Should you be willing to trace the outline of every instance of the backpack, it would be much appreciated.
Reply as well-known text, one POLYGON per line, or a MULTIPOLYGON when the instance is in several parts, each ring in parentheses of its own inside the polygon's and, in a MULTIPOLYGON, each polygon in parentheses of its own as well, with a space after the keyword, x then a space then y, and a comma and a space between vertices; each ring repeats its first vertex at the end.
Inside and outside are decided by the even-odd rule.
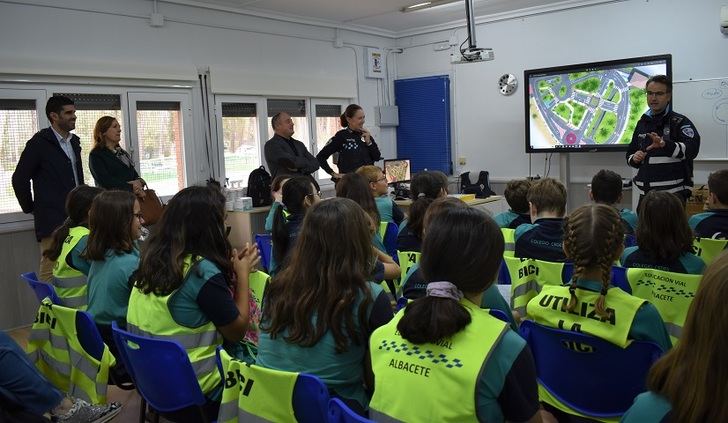
POLYGON ((260 207, 272 205, 271 190, 271 185, 272 179, 270 175, 266 170, 264 166, 260 166, 259 168, 253 170, 249 176, 246 195, 252 198, 252 203, 253 207, 260 207))
POLYGON ((480 171, 478 179, 475 184, 471 183, 469 175, 470 172, 466 172, 460 175, 460 192, 463 194, 475 194, 476 198, 486 198, 496 193, 491 188, 489 184, 489 171, 480 171))

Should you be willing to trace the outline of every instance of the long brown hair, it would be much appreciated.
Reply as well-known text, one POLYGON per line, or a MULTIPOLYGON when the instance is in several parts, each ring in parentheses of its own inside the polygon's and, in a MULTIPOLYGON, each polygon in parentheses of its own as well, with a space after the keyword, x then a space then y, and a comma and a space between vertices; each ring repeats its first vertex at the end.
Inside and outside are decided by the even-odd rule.
POLYGON ((564 236, 564 248, 567 258, 573 261, 574 271, 569 290, 571 297, 566 310, 573 311, 577 304, 576 287, 577 282, 588 270, 596 268, 601 269, 601 276, 602 288, 595 309, 601 318, 608 318, 609 314, 606 309, 605 299, 611 279, 612 264, 619 256, 623 248, 624 231, 619 214, 614 208, 603 204, 587 204, 578 208, 565 219, 564 236))
POLYGON ((118 121, 115 117, 109 116, 103 116, 98 119, 95 125, 93 132, 94 146, 93 144, 92 150, 106 147, 105 141, 103 138, 103 134, 110 128, 114 121, 118 121))
POLYGON ((168 203, 161 220, 157 223, 142 252, 139 267, 132 277, 136 286, 145 294, 153 293, 158 296, 165 296, 179 288, 183 282, 183 264, 187 255, 203 257, 216 265, 230 286, 233 272, 231 261, 232 248, 226 236, 225 219, 225 197, 219 189, 213 186, 192 186, 179 191, 168 203))
POLYGON ((55 229, 52 235, 52 243, 50 247, 42 253, 43 255, 53 261, 57 260, 60 255, 62 248, 64 242, 68 236, 70 228, 81 226, 87 227, 89 210, 94 199, 104 189, 85 185, 80 185, 73 189, 68 195, 66 199, 65 210, 68 216, 61 226, 55 229))
POLYGON ((690 306, 679 343, 663 357, 654 364, 647 377, 647 388, 667 398, 672 406, 672 421, 681 422, 728 422, 728 361, 728 339, 725 335, 728 331, 728 307, 725 307, 725 300, 728 296, 728 254, 723 253, 707 267, 694 299, 690 306))
POLYGON ((134 205, 136 198, 131 192, 114 190, 100 193, 93 201, 89 214, 89 226, 90 232, 86 249, 82 256, 89 260, 103 261, 106 251, 110 249, 118 253, 131 252, 134 246, 132 237, 131 224, 134 217, 134 205))
POLYGON ((349 173, 343 175, 341 179, 335 186, 336 196, 351 199, 361 206, 364 210, 371 218, 375 226, 378 227, 381 218, 370 188, 367 177, 359 173, 349 173))
POLYGON ((330 330, 335 341, 337 353, 346 351, 351 343, 362 346, 366 341, 368 322, 367 311, 372 302, 370 291, 366 282, 373 256, 368 216, 354 201, 344 198, 331 198, 313 205, 306 214, 288 266, 272 279, 265 295, 261 328, 273 338, 285 334, 285 341, 305 347, 313 346, 330 330), (354 315, 358 315, 358 326, 354 321, 354 315), (355 306, 361 298, 356 311, 355 306))
POLYGON ((672 193, 661 191, 651 191, 646 194, 638 209, 639 221, 635 232, 637 245, 653 259, 661 261, 676 261, 683 253, 692 253, 693 234, 688 222, 687 215, 683 205, 678 197, 672 193))
POLYGON ((432 202, 440 196, 443 191, 447 192, 448 179, 444 173, 437 171, 421 171, 414 176, 411 183, 411 191, 412 203, 409 210, 409 214, 407 226, 417 237, 422 237, 422 230, 425 213, 432 202))

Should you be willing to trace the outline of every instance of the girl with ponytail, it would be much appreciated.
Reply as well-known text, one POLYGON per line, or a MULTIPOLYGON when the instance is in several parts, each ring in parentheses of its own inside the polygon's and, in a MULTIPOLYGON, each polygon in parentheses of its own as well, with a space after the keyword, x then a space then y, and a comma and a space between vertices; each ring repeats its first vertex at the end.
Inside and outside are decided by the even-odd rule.
POLYGON ((72 190, 68 195, 66 201, 66 212, 68 216, 64 223, 54 231, 50 248, 44 251, 43 255, 50 260, 55 262, 52 282, 63 306, 85 310, 87 302, 86 296, 87 288, 86 276, 90 268, 90 261, 81 256, 86 246, 89 231, 88 226, 89 210, 94 199, 103 189, 84 185, 80 185, 72 190))
MULTIPOLYGON (((567 286, 545 285, 539 294, 528 303, 526 312, 528 318, 542 325, 586 333, 603 339, 624 348, 633 340, 642 340, 654 342, 665 350, 671 349, 671 342, 663 321, 655 307, 644 300, 630 295, 611 285, 611 267, 622 252, 624 231, 618 211, 612 207, 602 204, 588 204, 578 208, 565 219, 563 246, 567 259, 574 264, 573 278, 567 286)), ((541 400, 567 414, 579 414, 543 391, 541 400)), ((596 369, 599 363, 594 363, 596 369)))
POLYGON ((443 209, 428 221, 427 234, 423 241, 420 268, 427 283, 426 296, 412 301, 388 323, 375 331, 369 341, 375 385, 369 416, 376 421, 541 421, 534 363, 529 349, 524 340, 504 323, 479 307, 484 291, 492 285, 496 277, 504 249, 504 241, 499 226, 482 211, 468 207, 451 207, 443 209), (444 254, 455 250, 458 254, 444 254))
POLYGON ((412 202, 408 213, 409 217, 401 224, 397 242, 397 249, 400 251, 413 251, 418 252, 421 250, 422 238, 422 231, 425 214, 429 206, 436 199, 447 195, 447 189, 448 181, 447 177, 444 173, 437 171, 423 171, 418 173, 413 177, 410 188, 412 202))

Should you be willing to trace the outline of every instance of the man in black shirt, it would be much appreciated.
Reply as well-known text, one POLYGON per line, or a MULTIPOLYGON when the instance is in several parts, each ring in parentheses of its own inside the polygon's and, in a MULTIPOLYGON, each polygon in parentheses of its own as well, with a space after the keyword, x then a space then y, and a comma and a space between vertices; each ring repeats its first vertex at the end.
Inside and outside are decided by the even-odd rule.
POLYGON ((670 106, 672 91, 672 81, 664 75, 655 75, 647 81, 646 92, 649 109, 637 123, 626 156, 629 166, 637 168, 638 172, 634 180, 634 185, 640 194, 640 201, 645 194, 651 190, 667 191, 676 194, 684 203, 691 193, 693 170, 693 159, 698 155, 700 144, 700 137, 696 128, 688 118, 671 110, 670 106))
POLYGON ((302 142, 292 138, 294 131, 294 124, 290 115, 285 112, 279 112, 272 117, 271 124, 275 134, 270 140, 266 142, 264 149, 265 158, 269 168, 272 177, 274 178, 279 175, 303 175, 308 176, 312 173, 317 171, 319 167, 318 160, 310 153, 302 142))

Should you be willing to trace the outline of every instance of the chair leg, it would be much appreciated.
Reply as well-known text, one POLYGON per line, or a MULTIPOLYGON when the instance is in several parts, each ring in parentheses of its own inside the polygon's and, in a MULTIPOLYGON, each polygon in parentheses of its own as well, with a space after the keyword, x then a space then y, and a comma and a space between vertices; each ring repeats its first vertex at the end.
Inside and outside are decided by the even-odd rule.
POLYGON ((139 423, 145 423, 145 417, 147 404, 144 398, 140 396, 141 401, 140 406, 139 423))

